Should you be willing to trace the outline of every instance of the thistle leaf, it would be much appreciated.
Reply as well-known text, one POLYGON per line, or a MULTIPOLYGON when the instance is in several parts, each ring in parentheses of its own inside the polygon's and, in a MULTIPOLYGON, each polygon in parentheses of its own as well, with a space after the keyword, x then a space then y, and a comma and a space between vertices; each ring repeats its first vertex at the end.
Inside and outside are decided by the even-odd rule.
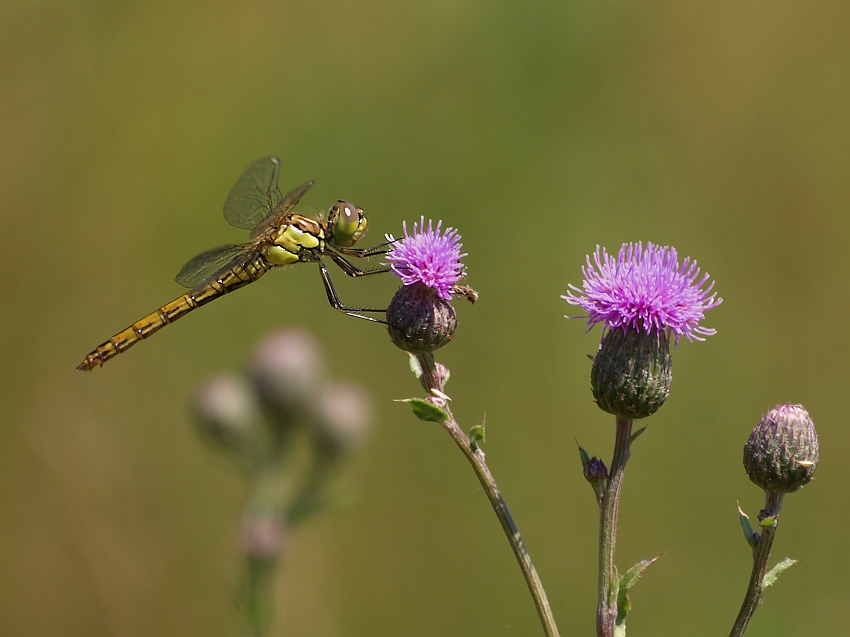
POLYGON ((778 578, 780 574, 789 568, 799 561, 788 558, 785 558, 774 566, 765 576, 763 581, 762 588, 766 588, 772 585, 778 578))
POLYGON ((586 450, 577 443, 581 461, 583 469, 587 466, 591 459, 590 455, 586 451, 586 450))
POLYGON ((632 433, 630 440, 630 444, 632 443, 646 430, 647 426, 645 424, 645 426, 632 433))
POLYGON ((430 402, 419 398, 412 398, 399 401, 400 402, 406 402, 415 416, 421 420, 425 421, 443 423, 448 420, 448 416, 447 412, 430 402))
POLYGON ((423 370, 419 361, 417 357, 413 354, 409 354, 409 365, 411 370, 417 379, 421 379, 423 374, 423 370))
POLYGON ((742 510, 738 502, 738 507, 739 519, 746 541, 752 549, 755 549, 759 538, 759 535, 755 532, 750 523, 749 517, 742 510))
POLYGON ((625 619, 627 614, 631 608, 631 603, 628 596, 628 592, 651 564, 658 560, 663 554, 663 553, 651 559, 638 562, 619 578, 619 587, 617 597, 617 605, 618 613, 616 625, 623 625, 623 634, 625 634, 625 619))
POLYGON ((486 434, 486 413, 481 424, 472 427, 469 432, 470 445, 474 452, 479 450, 479 443, 486 442, 485 436, 486 434))

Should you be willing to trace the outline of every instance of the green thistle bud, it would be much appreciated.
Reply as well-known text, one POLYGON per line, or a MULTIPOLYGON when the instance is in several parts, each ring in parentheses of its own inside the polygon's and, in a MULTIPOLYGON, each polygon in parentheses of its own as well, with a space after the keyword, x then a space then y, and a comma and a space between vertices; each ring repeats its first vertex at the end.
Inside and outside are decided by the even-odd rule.
POLYGON ((755 428, 744 448, 743 462, 747 473, 753 483, 769 492, 790 493, 798 490, 812 480, 818 461, 818 439, 814 424, 808 413, 801 405, 783 404, 772 409, 755 428))
POLYGON ((652 415, 660 408, 668 397, 672 380, 672 362, 669 349, 669 336, 665 331, 649 333, 630 327, 625 331, 620 328, 610 329, 605 335, 595 358, 591 374, 591 385, 594 398, 601 409, 620 418, 639 419, 652 415))
POLYGON ((445 345, 452 339, 457 323, 456 311, 449 301, 440 297, 437 291, 420 282, 409 285, 405 285, 396 292, 387 310, 387 319, 389 336, 395 345, 405 351, 415 354, 429 353, 445 345))

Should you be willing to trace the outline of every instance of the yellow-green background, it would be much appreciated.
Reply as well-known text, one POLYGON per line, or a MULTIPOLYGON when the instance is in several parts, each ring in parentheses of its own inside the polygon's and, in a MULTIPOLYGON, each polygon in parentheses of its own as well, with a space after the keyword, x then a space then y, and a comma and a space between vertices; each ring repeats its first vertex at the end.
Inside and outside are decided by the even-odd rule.
MULTIPOLYGON (((350 505, 299 528, 278 583, 278 636, 540 635, 533 607, 497 522, 465 460, 438 426, 418 422, 392 399, 415 395, 419 387, 382 329, 329 310, 314 267, 293 267, 199 311, 90 375, 73 370, 90 348, 181 292, 171 278, 184 261, 205 248, 243 238, 221 218, 221 204, 240 171, 257 156, 280 155, 283 189, 316 178, 304 205, 317 211, 344 197, 369 211, 372 241, 424 215, 460 228, 479 305, 459 304, 460 330, 439 358, 451 368, 454 412, 466 429, 487 414, 487 456, 531 550, 564 636, 593 634, 596 520, 591 490, 582 482, 574 440, 609 458, 613 423, 591 403, 587 358, 600 335, 562 317, 576 311, 559 298, 597 244, 613 249, 632 239, 672 245, 710 272, 725 303, 705 318, 718 335, 677 348, 673 392, 635 448, 624 489, 617 562, 622 566, 667 551, 635 590, 629 635, 726 635, 737 612, 749 572, 749 554, 737 523, 736 498, 754 516, 763 501, 741 467, 741 447, 762 414, 777 402, 802 402, 817 422, 823 452, 815 483, 788 499, 773 556, 804 559, 771 589, 748 635, 843 634, 848 594, 847 364, 850 178, 850 6, 839 2, 528 2, 444 0, 433 2, 38 2, 7 0, 0 5, 0 290, 0 636, 225 636, 238 625, 231 597, 239 577, 233 528, 245 493, 241 482, 194 434, 188 405, 194 388, 213 371, 239 369, 259 336, 283 324, 316 329, 337 377, 357 377, 374 395, 376 418, 370 443, 347 469, 350 505)), ((385 304, 398 284, 392 277, 354 282, 336 276, 344 301, 385 304)))

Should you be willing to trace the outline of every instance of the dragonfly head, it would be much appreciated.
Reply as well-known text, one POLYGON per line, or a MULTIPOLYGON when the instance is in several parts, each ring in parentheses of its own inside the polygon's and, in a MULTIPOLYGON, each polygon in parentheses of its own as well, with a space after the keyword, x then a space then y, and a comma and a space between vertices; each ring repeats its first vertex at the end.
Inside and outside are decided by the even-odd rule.
POLYGON ((366 230, 367 220, 362 209, 356 207, 350 202, 339 200, 331 209, 328 216, 328 228, 333 242, 342 247, 351 247, 362 237, 366 230))

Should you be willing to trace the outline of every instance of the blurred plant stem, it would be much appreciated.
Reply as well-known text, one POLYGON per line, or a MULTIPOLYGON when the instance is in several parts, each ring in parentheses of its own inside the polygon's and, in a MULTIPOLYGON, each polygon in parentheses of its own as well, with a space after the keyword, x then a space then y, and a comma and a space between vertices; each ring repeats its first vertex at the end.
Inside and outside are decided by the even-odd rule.
POLYGON ((245 577, 242 604, 252 637, 263 637, 268 634, 273 619, 274 603, 274 577, 278 560, 284 545, 285 494, 291 489, 291 478, 286 470, 287 464, 281 455, 274 460, 261 463, 252 477, 249 500, 245 508, 241 536, 242 551, 245 558, 245 577))
POLYGON ((619 577, 614 561, 617 527, 619 499, 627 462, 630 456, 630 446, 632 439, 632 420, 617 418, 615 443, 613 457, 606 488, 600 504, 600 523, 599 534, 597 630, 598 637, 614 637, 618 612, 619 577))
POLYGON ((246 616, 251 632, 252 637, 262 637, 267 634, 273 617, 274 595, 274 588, 273 576, 275 572, 275 563, 262 559, 247 558, 247 580, 245 586, 245 597, 244 604, 246 616))
POLYGON ((739 637, 743 636, 762 598, 764 581, 771 550, 777 529, 779 516, 783 503, 784 493, 767 492, 765 508, 759 515, 760 523, 772 517, 771 524, 761 525, 759 538, 753 550, 753 567, 747 591, 741 608, 730 633, 730 637, 739 637))
POLYGON ((336 467, 334 460, 324 456, 315 459, 307 475, 299 492, 293 499, 286 512, 285 517, 288 528, 292 529, 318 511, 327 503, 326 488, 333 476, 333 472, 336 467))
POLYGON ((422 372, 421 381, 428 393, 428 400, 445 411, 448 417, 442 424, 470 463, 487 495, 509 542, 526 581, 546 636, 551 637, 560 637, 544 588, 508 507, 486 463, 484 452, 478 447, 472 445, 469 438, 456 422, 443 392, 446 377, 438 369, 432 353, 416 354, 422 372))

